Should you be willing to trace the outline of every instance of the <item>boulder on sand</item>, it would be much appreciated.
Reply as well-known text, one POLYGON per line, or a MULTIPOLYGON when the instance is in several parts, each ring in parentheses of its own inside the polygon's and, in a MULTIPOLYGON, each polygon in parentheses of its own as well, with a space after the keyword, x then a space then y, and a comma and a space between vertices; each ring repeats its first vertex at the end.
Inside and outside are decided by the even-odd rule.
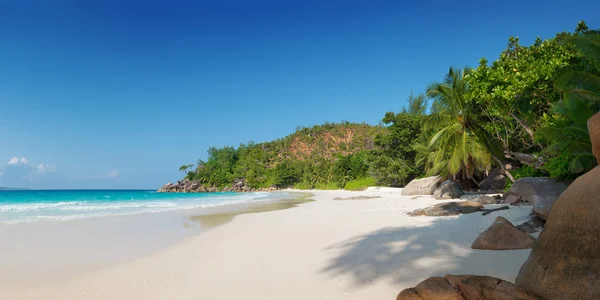
POLYGON ((503 199, 509 202, 510 199, 514 199, 515 197, 529 203, 533 206, 533 212, 541 218, 546 220, 552 208, 554 203, 569 185, 565 182, 561 182, 551 178, 543 177, 527 177, 515 181, 508 192, 504 194, 503 199))
POLYGON ((421 209, 418 209, 408 214, 414 216, 448 216, 473 213, 479 211, 484 208, 481 203, 473 201, 460 201, 458 202, 449 202, 437 204, 432 206, 421 209))
POLYGON ((596 168, 575 180, 556 202, 547 220, 543 230, 529 257, 522 267, 516 280, 517 285, 545 299, 600 299, 600 223, 598 219, 600 212, 600 166, 596 168))
POLYGON ((479 187, 482 191, 486 191, 493 190, 491 191, 503 192, 505 188, 507 180, 500 167, 497 167, 490 172, 487 178, 482 181, 479 187))
POLYGON ((418 179, 414 179, 405 186, 402 190, 401 195, 405 196, 418 195, 432 195, 437 188, 441 182, 441 177, 437 176, 429 177, 418 179))
POLYGON ((494 197, 490 196, 485 195, 481 196, 476 200, 476 201, 480 203, 485 205, 486 204, 498 204, 498 199, 494 197))
POLYGON ((534 233, 542 230, 544 226, 545 222, 545 221, 538 217, 534 215, 535 216, 530 216, 530 219, 520 224, 515 226, 515 227, 521 231, 528 233, 534 233))
POLYGON ((460 187, 456 182, 449 180, 447 180, 440 184, 440 186, 434 191, 433 196, 436 200, 459 199, 464 193, 460 187))
MULTIPOLYGON (((516 285, 544 299, 600 299, 600 223, 598 219, 600 212, 600 167, 596 167, 575 180, 558 199, 549 215, 543 230, 526 261, 522 266, 516 280, 516 285)), ((588 120, 588 127, 596 160, 600 161, 600 114, 596 114, 588 120)))
POLYGON ((471 247, 472 249, 489 250, 506 250, 527 249, 531 248, 536 240, 528 234, 518 229, 508 220, 502 217, 497 217, 492 225, 485 231, 476 238, 471 247))
POLYGON ((413 288, 406 289, 399 293, 396 300, 488 300, 492 299, 499 300, 540 300, 532 295, 531 295, 509 282, 496 278, 486 276, 466 275, 447 275, 443 277, 430 277, 413 288))

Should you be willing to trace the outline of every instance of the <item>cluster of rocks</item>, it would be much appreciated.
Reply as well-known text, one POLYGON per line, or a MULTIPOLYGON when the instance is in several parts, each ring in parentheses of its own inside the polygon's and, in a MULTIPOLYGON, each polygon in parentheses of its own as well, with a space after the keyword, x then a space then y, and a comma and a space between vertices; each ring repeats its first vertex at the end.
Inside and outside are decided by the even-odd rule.
MULTIPOLYGON (((538 240, 534 241, 530 236, 522 233, 526 228, 515 227, 503 218, 497 218, 493 225, 476 240, 472 247, 486 246, 484 248, 497 247, 500 242, 505 245, 512 243, 520 249, 526 247, 533 246, 528 258, 521 268, 514 284, 497 278, 472 275, 447 275, 443 277, 432 277, 422 282, 415 287, 404 290, 397 296, 397 300, 416 300, 437 299, 460 300, 535 300, 600 299, 600 260, 597 256, 600 252, 600 224, 598 218, 600 208, 600 166, 577 178, 571 185, 546 178, 527 178, 518 180, 504 196, 502 200, 510 205, 524 201, 532 205, 533 213, 542 220, 546 221, 538 240), (512 239, 498 242, 499 237, 512 239), (504 232, 509 234, 498 234, 504 232)), ((592 143, 592 149, 596 158, 600 163, 600 112, 588 120, 588 127, 592 143)))
POLYGON ((171 192, 190 193, 213 192, 269 192, 278 190, 277 186, 272 186, 268 188, 263 188, 257 189, 246 186, 245 182, 242 180, 238 180, 234 181, 232 185, 221 188, 216 187, 206 186, 196 181, 186 180, 181 180, 174 183, 167 183, 156 192, 171 192))

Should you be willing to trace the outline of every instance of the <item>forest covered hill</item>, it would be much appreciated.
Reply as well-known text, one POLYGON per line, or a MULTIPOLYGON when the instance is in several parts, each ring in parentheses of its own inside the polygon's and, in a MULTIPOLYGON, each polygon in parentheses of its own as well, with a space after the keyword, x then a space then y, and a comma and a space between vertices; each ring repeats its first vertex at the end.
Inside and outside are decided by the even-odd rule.
POLYGON ((270 142, 208 149, 208 160, 180 167, 186 178, 200 185, 220 189, 237 184, 251 188, 286 187, 328 189, 359 189, 370 185, 402 186, 415 177, 438 175, 460 182, 463 187, 477 188, 490 173, 500 174, 508 179, 508 185, 516 179, 529 176, 547 176, 560 179, 572 179, 597 166, 592 150, 586 121, 600 110, 600 31, 589 29, 581 20, 573 32, 562 32, 547 40, 537 39, 529 46, 521 45, 518 37, 509 37, 507 48, 492 63, 483 57, 476 68, 450 68, 443 80, 429 85, 425 93, 416 96, 410 95, 406 107, 398 113, 388 112, 383 116, 382 125, 375 126, 351 123, 327 124, 300 129, 287 137, 270 142))

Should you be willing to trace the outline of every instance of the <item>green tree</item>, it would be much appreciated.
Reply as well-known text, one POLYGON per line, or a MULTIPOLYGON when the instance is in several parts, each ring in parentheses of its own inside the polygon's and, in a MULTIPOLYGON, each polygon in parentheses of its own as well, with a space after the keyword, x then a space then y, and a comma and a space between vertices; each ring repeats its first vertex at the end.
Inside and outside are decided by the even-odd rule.
POLYGON ((467 77, 469 89, 469 97, 474 103, 482 107, 481 113, 490 120, 482 126, 501 144, 505 154, 515 157, 519 153, 533 153, 542 149, 535 137, 535 131, 545 126, 544 119, 539 117, 549 111, 552 105, 561 99, 561 95, 554 87, 554 81, 566 67, 573 63, 577 56, 576 50, 564 40, 570 33, 559 33, 555 38, 543 40, 538 37, 532 45, 528 47, 521 45, 518 37, 510 37, 507 49, 502 52, 498 58, 490 66, 485 58, 481 60, 478 67, 470 71, 467 77))
POLYGON ((596 166, 596 160, 593 155, 586 121, 600 109, 600 33, 596 31, 590 31, 584 22, 580 22, 575 35, 567 39, 582 56, 579 61, 565 70, 555 83, 555 87, 563 93, 564 100, 554 105, 553 114, 545 117, 550 125, 539 130, 540 137, 550 143, 543 151, 549 158, 544 168, 552 177, 564 179, 574 178, 596 166))
POLYGON ((427 110, 427 104, 428 102, 426 96, 422 94, 415 96, 411 93, 408 98, 408 107, 403 107, 402 111, 400 112, 405 113, 412 115, 422 116, 426 114, 427 110))

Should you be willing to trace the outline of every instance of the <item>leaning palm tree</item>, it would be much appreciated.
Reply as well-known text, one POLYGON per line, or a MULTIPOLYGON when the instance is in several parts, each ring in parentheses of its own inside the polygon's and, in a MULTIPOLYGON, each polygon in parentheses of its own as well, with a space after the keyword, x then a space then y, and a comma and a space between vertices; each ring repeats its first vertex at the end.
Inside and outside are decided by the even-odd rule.
POLYGON ((469 179, 477 182, 474 177, 476 172, 485 173, 489 172, 494 161, 499 163, 502 152, 491 136, 482 125, 485 121, 483 115, 481 106, 469 101, 468 92, 468 86, 465 77, 468 72, 467 67, 463 70, 451 68, 450 69, 443 82, 433 84, 427 88, 427 96, 433 99, 432 111, 425 123, 425 130, 430 132, 431 136, 427 144, 418 144, 414 147, 419 153, 418 158, 425 166, 429 175, 439 175, 446 177, 469 179))
POLYGON ((182 172, 186 174, 184 178, 185 179, 192 179, 194 176, 194 172, 188 170, 194 167, 194 165, 184 165, 180 167, 179 168, 179 172, 182 172))
POLYGON ((187 173, 187 170, 193 167, 193 165, 182 165, 179 169, 180 173, 181 172, 187 173))

